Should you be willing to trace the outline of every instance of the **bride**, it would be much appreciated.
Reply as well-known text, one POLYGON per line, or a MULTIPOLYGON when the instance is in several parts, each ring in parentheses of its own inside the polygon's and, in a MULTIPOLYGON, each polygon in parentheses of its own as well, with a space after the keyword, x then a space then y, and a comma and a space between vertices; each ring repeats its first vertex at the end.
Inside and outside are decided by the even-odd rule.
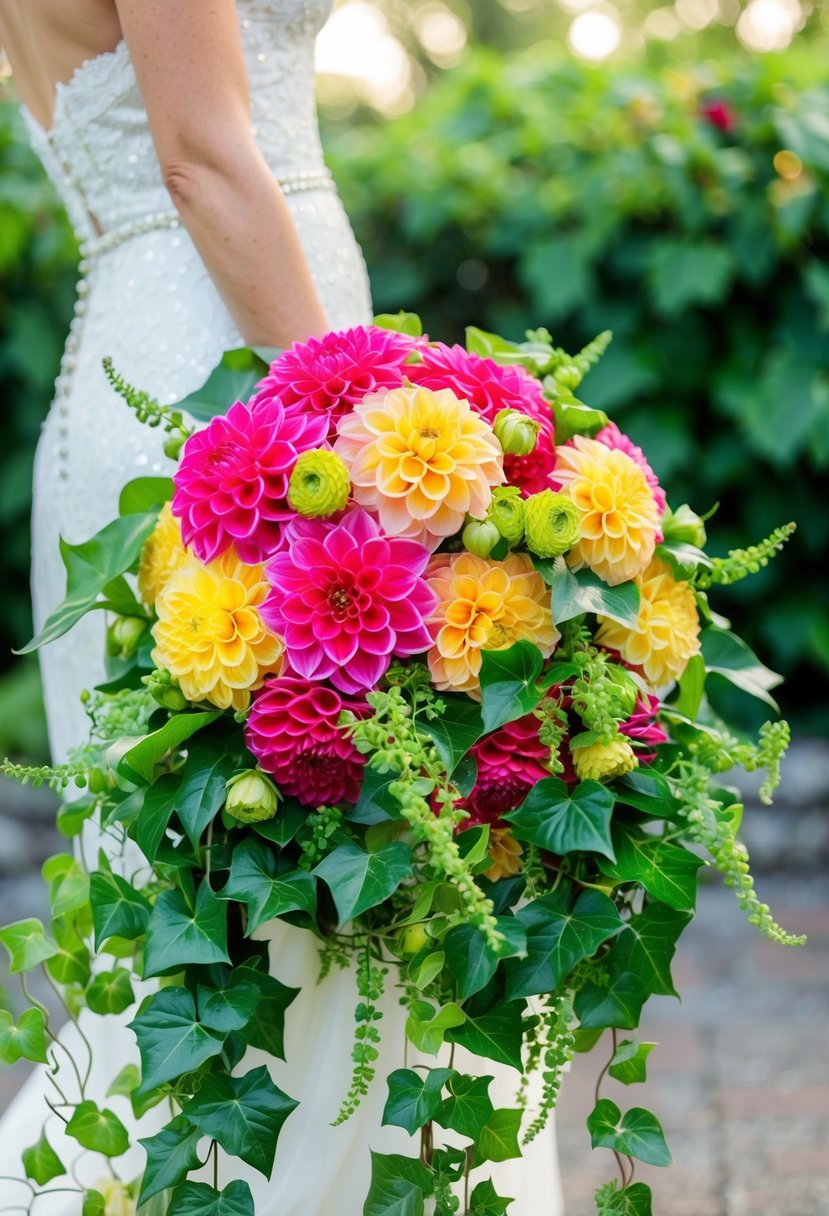
MULTIPOLYGON (((33 146, 62 198, 82 246, 78 299, 52 406, 38 449, 34 484, 33 595, 36 628, 63 597, 65 580, 57 540, 85 541, 115 514, 119 489, 134 476, 170 473, 158 433, 141 426, 108 387, 100 363, 108 354, 121 374, 165 403, 179 400, 201 385, 224 351, 242 345, 280 346, 372 319, 366 268, 323 160, 314 110, 313 42, 331 7, 328 0, 75 0, 1 0, 0 41, 7 51, 33 146)), ((368 1186, 370 1151, 412 1153, 411 1141, 398 1129, 380 1127, 386 1087, 380 1082, 345 1127, 329 1127, 349 1083, 355 994, 353 974, 338 972, 317 986, 316 949, 311 935, 281 923, 270 936, 273 974, 303 991, 287 1014, 286 1065, 268 1060, 278 1084, 301 1102, 284 1129, 271 1182, 234 1161, 219 1181, 243 1176, 251 1183, 257 1216, 359 1216, 368 1186)), ((58 762, 87 737, 88 724, 79 695, 102 670, 102 622, 89 617, 41 655, 51 748, 58 762)), ((35 1074, 0 1121, 0 1193, 4 1202, 27 1203, 31 1192, 7 1179, 23 1176, 21 1152, 37 1142, 48 1115, 46 1068, 35 1074)), ((556 1216, 561 1206, 553 1131, 536 1139, 522 1160, 494 1167, 498 1191, 516 1197, 509 1216, 556 1216)), ((132 1034, 124 1028, 134 1009, 122 1019, 87 1020, 95 1054, 93 1096, 101 1103, 114 1078, 137 1054, 132 1034)), ((386 1005, 380 1077, 403 1063, 403 1012, 393 999, 386 1005)), ((56 1191, 35 1203, 35 1216, 80 1216, 78 1197, 56 1191)), ((136 1124, 126 1098, 105 1098, 138 1139, 159 1129, 157 1110, 136 1124)), ((79 1146, 49 1117, 49 1139, 66 1165, 77 1159, 79 1146)), ((495 1064, 498 1105, 513 1104, 517 1075, 495 1064)), ((89 1187, 106 1174, 104 1160, 83 1153, 76 1174, 89 1187)), ((137 1146, 115 1164, 121 1179, 141 1172, 144 1153, 137 1146)), ((86 839, 87 856, 95 856, 98 841, 86 839)))

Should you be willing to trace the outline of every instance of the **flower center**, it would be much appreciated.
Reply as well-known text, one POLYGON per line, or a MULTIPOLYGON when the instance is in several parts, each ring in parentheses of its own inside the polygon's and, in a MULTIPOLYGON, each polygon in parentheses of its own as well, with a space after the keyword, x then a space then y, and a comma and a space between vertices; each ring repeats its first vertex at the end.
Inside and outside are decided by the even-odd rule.
POLYGON ((336 612, 346 612, 350 607, 352 603, 352 595, 349 590, 343 587, 336 587, 329 593, 329 606, 336 612))
POLYGON ((432 427, 425 427, 420 429, 419 433, 422 438, 429 439, 436 439, 440 437, 440 431, 432 427))

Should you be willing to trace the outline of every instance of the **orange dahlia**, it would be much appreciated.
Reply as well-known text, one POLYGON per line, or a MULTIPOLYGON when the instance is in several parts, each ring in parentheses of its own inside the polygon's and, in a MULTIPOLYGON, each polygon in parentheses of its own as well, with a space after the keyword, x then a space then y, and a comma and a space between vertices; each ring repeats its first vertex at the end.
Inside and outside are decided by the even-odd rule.
POLYGON ((567 559, 578 568, 585 564, 611 586, 633 579, 645 569, 653 556, 660 522, 658 509, 645 473, 628 454, 583 436, 576 436, 570 444, 558 448, 556 466, 552 476, 569 496, 581 514, 581 536, 567 559))
POLYGON ((478 697, 482 650, 503 650, 519 640, 527 640, 538 646, 546 658, 551 654, 560 636, 553 623, 548 590, 526 554, 513 554, 503 561, 494 561, 463 553, 435 555, 427 570, 427 581, 438 598, 438 604, 426 622, 433 640, 428 656, 428 663, 436 688, 445 691, 462 691, 478 697))
POLYGON ((264 625, 259 609, 271 588, 264 578, 262 566, 241 564, 232 548, 207 566, 194 556, 174 573, 156 600, 157 621, 152 631, 156 644, 151 656, 158 667, 169 670, 190 702, 207 701, 221 709, 243 710, 248 706, 251 691, 261 687, 266 674, 281 671, 284 643, 264 625))

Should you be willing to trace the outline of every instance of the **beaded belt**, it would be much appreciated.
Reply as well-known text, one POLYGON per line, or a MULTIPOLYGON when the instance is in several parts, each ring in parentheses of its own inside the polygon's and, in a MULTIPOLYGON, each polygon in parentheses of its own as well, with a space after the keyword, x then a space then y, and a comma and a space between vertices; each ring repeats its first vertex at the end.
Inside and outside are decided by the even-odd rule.
MULTIPOLYGON (((80 248, 82 260, 80 269, 83 273, 88 269, 90 259, 109 252, 137 236, 164 229, 174 229, 182 226, 179 214, 173 210, 154 213, 125 223, 83 242, 80 248)), ((300 171, 277 179, 284 195, 316 190, 334 190, 335 186, 329 170, 324 169, 300 171)))

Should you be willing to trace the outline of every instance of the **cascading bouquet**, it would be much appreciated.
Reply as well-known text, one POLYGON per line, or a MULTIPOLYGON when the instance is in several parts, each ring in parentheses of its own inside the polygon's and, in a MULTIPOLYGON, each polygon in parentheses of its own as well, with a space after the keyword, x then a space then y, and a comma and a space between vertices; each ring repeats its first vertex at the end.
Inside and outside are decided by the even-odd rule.
MULTIPOLYGON (((569 1058, 613 1034, 609 1073, 625 1083, 643 1082, 649 1045, 633 1035, 650 994, 675 994, 669 968, 678 937, 692 918, 704 851, 765 935, 793 944, 756 896, 738 831, 742 806, 717 776, 736 765, 769 770, 762 796, 770 799, 789 734, 781 720, 764 725, 755 743, 732 733, 705 700, 709 674, 768 701, 777 679, 709 607, 707 590, 757 571, 779 549, 792 527, 721 559, 706 556, 704 522, 686 506, 672 510, 642 450, 573 392, 608 343, 607 333, 572 358, 539 329, 515 344, 470 328, 465 349, 429 341, 406 313, 292 347, 271 360, 248 351, 229 354, 202 390, 173 410, 158 404, 107 369, 112 383, 143 420, 168 431, 167 453, 181 457, 174 479, 140 478, 123 488, 120 516, 85 545, 64 545, 68 596, 29 648, 47 644, 92 609, 108 611, 108 681, 86 696, 92 742, 68 764, 16 775, 87 790, 60 811, 59 826, 71 838, 94 816, 108 843, 91 872, 70 854, 47 862, 53 924, 25 920, 0 931, 16 973, 43 967, 70 1010, 120 1016, 135 1002, 133 978, 161 980, 132 1017, 142 1068, 128 1065, 110 1092, 130 1095, 137 1115, 167 1100, 170 1121, 147 1141, 144 1176, 84 1192, 85 1216, 133 1203, 174 1216, 254 1216, 251 1190, 240 1180, 221 1190, 187 1177, 220 1149, 271 1176, 279 1131, 296 1104, 262 1068, 244 1070, 249 1046, 281 1056, 285 1011, 293 996, 255 933, 278 917, 317 936, 323 969, 354 963, 357 997, 353 1082, 339 1117, 346 1119, 371 1085, 389 1086, 383 1119, 414 1136, 411 1156, 374 1153, 366 1214, 497 1216, 511 1207, 487 1174, 544 1129, 569 1058), (384 977, 406 1003, 406 1038, 436 1065, 374 1077, 384 977), (496 1109, 488 1093, 492 1061, 515 1070, 515 1103, 496 1109), (481 1076, 455 1069, 449 1044, 480 1058, 481 1076), (529 1104, 526 1076, 541 1071, 541 1101, 529 1104)), ((82 1068, 59 1069, 45 1010, 35 1002, 20 1018, 0 1021, 3 1057, 55 1061, 55 1109, 81 1147, 116 1160, 129 1138, 117 1115, 89 1098, 82 1068)), ((598 1190, 597 1211, 647 1216, 651 1190, 633 1179, 633 1159, 666 1166, 671 1158, 655 1115, 599 1097, 587 1122, 593 1145, 613 1150, 621 1176, 598 1190)), ((44 1133, 23 1159, 32 1195, 67 1171, 44 1133)))

